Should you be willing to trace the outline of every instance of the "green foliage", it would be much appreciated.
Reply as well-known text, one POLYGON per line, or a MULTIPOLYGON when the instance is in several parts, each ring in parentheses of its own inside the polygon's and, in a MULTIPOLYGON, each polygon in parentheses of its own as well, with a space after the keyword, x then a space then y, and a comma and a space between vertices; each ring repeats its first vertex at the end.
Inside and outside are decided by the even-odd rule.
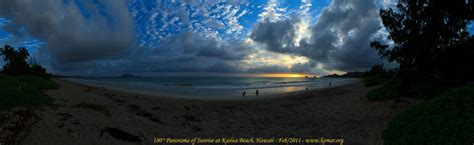
POLYGON ((29 73, 35 75, 48 77, 51 76, 47 73, 45 68, 39 64, 36 60, 32 59, 30 59, 29 64, 30 64, 29 73))
POLYGON ((0 75, 0 110, 3 110, 18 106, 38 107, 45 105, 49 105, 53 103, 53 99, 48 96, 43 94, 41 90, 44 89, 48 89, 57 88, 59 84, 57 84, 52 81, 45 78, 34 76, 23 76, 13 77, 1 74, 0 75))
POLYGON ((450 90, 437 97, 427 101, 406 111, 406 112, 401 113, 388 123, 388 127, 383 133, 384 145, 400 145, 411 144, 422 145, 426 144, 433 145, 444 145, 448 144, 452 145, 457 144, 470 144, 474 143, 474 86, 465 86, 450 90))
POLYGON ((375 41, 370 43, 370 46, 375 48, 379 53, 381 57, 387 58, 392 62, 397 62, 400 66, 400 73, 404 76, 412 76, 410 77, 400 77, 406 82, 421 77, 425 77, 429 79, 436 79, 448 81, 456 81, 463 82, 467 80, 474 80, 472 76, 474 61, 466 61, 473 60, 474 51, 472 50, 473 42, 474 41, 467 31, 466 27, 468 23, 474 19, 474 3, 466 1, 420 0, 399 0, 396 8, 391 7, 380 10, 380 16, 385 27, 390 34, 387 39, 393 40, 394 44, 390 47, 375 41), (460 68, 452 64, 462 64, 460 68), (451 77, 456 74, 456 78, 451 77))
POLYGON ((23 47, 16 50, 12 47, 8 45, 5 45, 4 48, 0 48, 0 55, 4 57, 5 64, 3 67, 4 71, 9 74, 16 74, 14 75, 23 74, 27 74, 29 70, 29 67, 27 62, 26 61, 29 55, 28 51, 23 47))
POLYGON ((7 63, 3 66, 3 72, 10 75, 21 75, 32 74, 42 76, 49 76, 46 71, 47 70, 37 63, 34 59, 30 59, 30 60, 29 64, 26 60, 28 59, 29 55, 29 54, 26 48, 22 47, 17 50, 9 45, 5 45, 4 48, 0 48, 0 56, 3 56, 3 60, 7 63))
POLYGON ((400 92, 401 88, 401 83, 399 79, 393 78, 391 79, 389 79, 385 80, 384 85, 378 88, 372 90, 366 94, 366 96, 369 100, 373 100, 377 101, 380 100, 384 100, 398 98, 402 96, 400 92))
POLYGON ((32 75, 24 75, 20 76, 16 76, 16 77, 18 81, 31 84, 42 90, 47 89, 57 89, 59 88, 59 84, 56 83, 45 77, 38 76, 32 75))
POLYGON ((366 87, 381 85, 393 78, 395 77, 396 71, 397 70, 391 69, 392 70, 387 70, 383 68, 383 64, 379 65, 376 65, 372 66, 370 70, 366 72, 363 79, 364 85, 366 87))
POLYGON ((369 76, 375 76, 384 74, 386 72, 384 68, 383 69, 383 64, 379 65, 376 65, 372 66, 370 70, 366 72, 366 75, 369 76))
POLYGON ((444 87, 441 83, 431 80, 419 80, 421 81, 411 82, 407 85, 404 85, 402 90, 402 94, 407 97, 425 99, 429 99, 434 97, 444 92, 449 88, 445 86, 444 87))
POLYGON ((364 86, 366 87, 375 86, 383 84, 387 81, 391 79, 382 75, 377 75, 375 76, 368 76, 363 78, 364 86))
POLYGON ((104 106, 96 104, 85 103, 81 103, 76 105, 73 107, 82 108, 90 109, 94 111, 95 111, 108 115, 110 114, 110 111, 104 106))
POLYGON ((384 86, 377 88, 372 90, 367 93, 366 97, 371 100, 384 100, 397 98, 402 97, 416 98, 425 99, 429 99, 434 97, 444 92, 449 88, 435 81, 429 80, 422 80, 414 82, 408 83, 403 83, 401 79, 397 78, 381 78, 377 81, 384 86))

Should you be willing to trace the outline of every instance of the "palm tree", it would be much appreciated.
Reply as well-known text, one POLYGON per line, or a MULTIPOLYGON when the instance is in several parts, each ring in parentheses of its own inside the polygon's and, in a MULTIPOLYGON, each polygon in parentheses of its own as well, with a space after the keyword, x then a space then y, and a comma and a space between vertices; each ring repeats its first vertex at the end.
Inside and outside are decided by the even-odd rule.
POLYGON ((4 57, 4 61, 7 62, 8 60, 12 60, 14 55, 14 49, 10 46, 8 44, 3 47, 5 48, 0 48, 0 55, 4 57))
POLYGON ((26 61, 27 57, 28 59, 29 54, 26 48, 22 47, 18 51, 16 50, 12 47, 8 45, 5 45, 4 48, 0 48, 0 55, 4 57, 4 61, 7 63, 3 66, 3 71, 9 74, 13 75, 24 74, 28 73, 29 69, 28 63, 26 61))

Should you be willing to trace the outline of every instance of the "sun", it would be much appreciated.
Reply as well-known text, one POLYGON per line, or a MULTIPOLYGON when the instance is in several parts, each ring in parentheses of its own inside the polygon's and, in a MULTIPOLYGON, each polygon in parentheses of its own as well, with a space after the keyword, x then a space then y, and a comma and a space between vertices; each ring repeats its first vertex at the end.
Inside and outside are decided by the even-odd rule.
POLYGON ((289 77, 295 77, 293 78, 300 77, 304 77, 304 75, 300 74, 289 74, 289 77))

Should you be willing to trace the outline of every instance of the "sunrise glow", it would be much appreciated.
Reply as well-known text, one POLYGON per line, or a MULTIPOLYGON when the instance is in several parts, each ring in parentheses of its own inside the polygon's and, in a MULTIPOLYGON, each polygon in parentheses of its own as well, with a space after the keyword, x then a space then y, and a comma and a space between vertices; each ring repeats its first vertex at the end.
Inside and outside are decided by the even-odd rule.
POLYGON ((294 73, 268 73, 266 74, 259 74, 256 76, 261 77, 288 77, 293 78, 304 77, 308 76, 309 77, 317 76, 319 75, 310 74, 294 73))

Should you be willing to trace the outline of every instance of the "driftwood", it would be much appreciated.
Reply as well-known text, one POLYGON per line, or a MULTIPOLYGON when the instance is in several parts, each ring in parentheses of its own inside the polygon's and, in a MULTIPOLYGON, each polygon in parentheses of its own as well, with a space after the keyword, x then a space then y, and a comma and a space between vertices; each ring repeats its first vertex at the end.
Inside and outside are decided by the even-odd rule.
POLYGON ((117 128, 106 127, 106 128, 102 130, 100 136, 102 137, 104 133, 108 133, 113 137, 117 139, 132 142, 140 142, 141 140, 141 138, 140 137, 129 133, 117 128))

